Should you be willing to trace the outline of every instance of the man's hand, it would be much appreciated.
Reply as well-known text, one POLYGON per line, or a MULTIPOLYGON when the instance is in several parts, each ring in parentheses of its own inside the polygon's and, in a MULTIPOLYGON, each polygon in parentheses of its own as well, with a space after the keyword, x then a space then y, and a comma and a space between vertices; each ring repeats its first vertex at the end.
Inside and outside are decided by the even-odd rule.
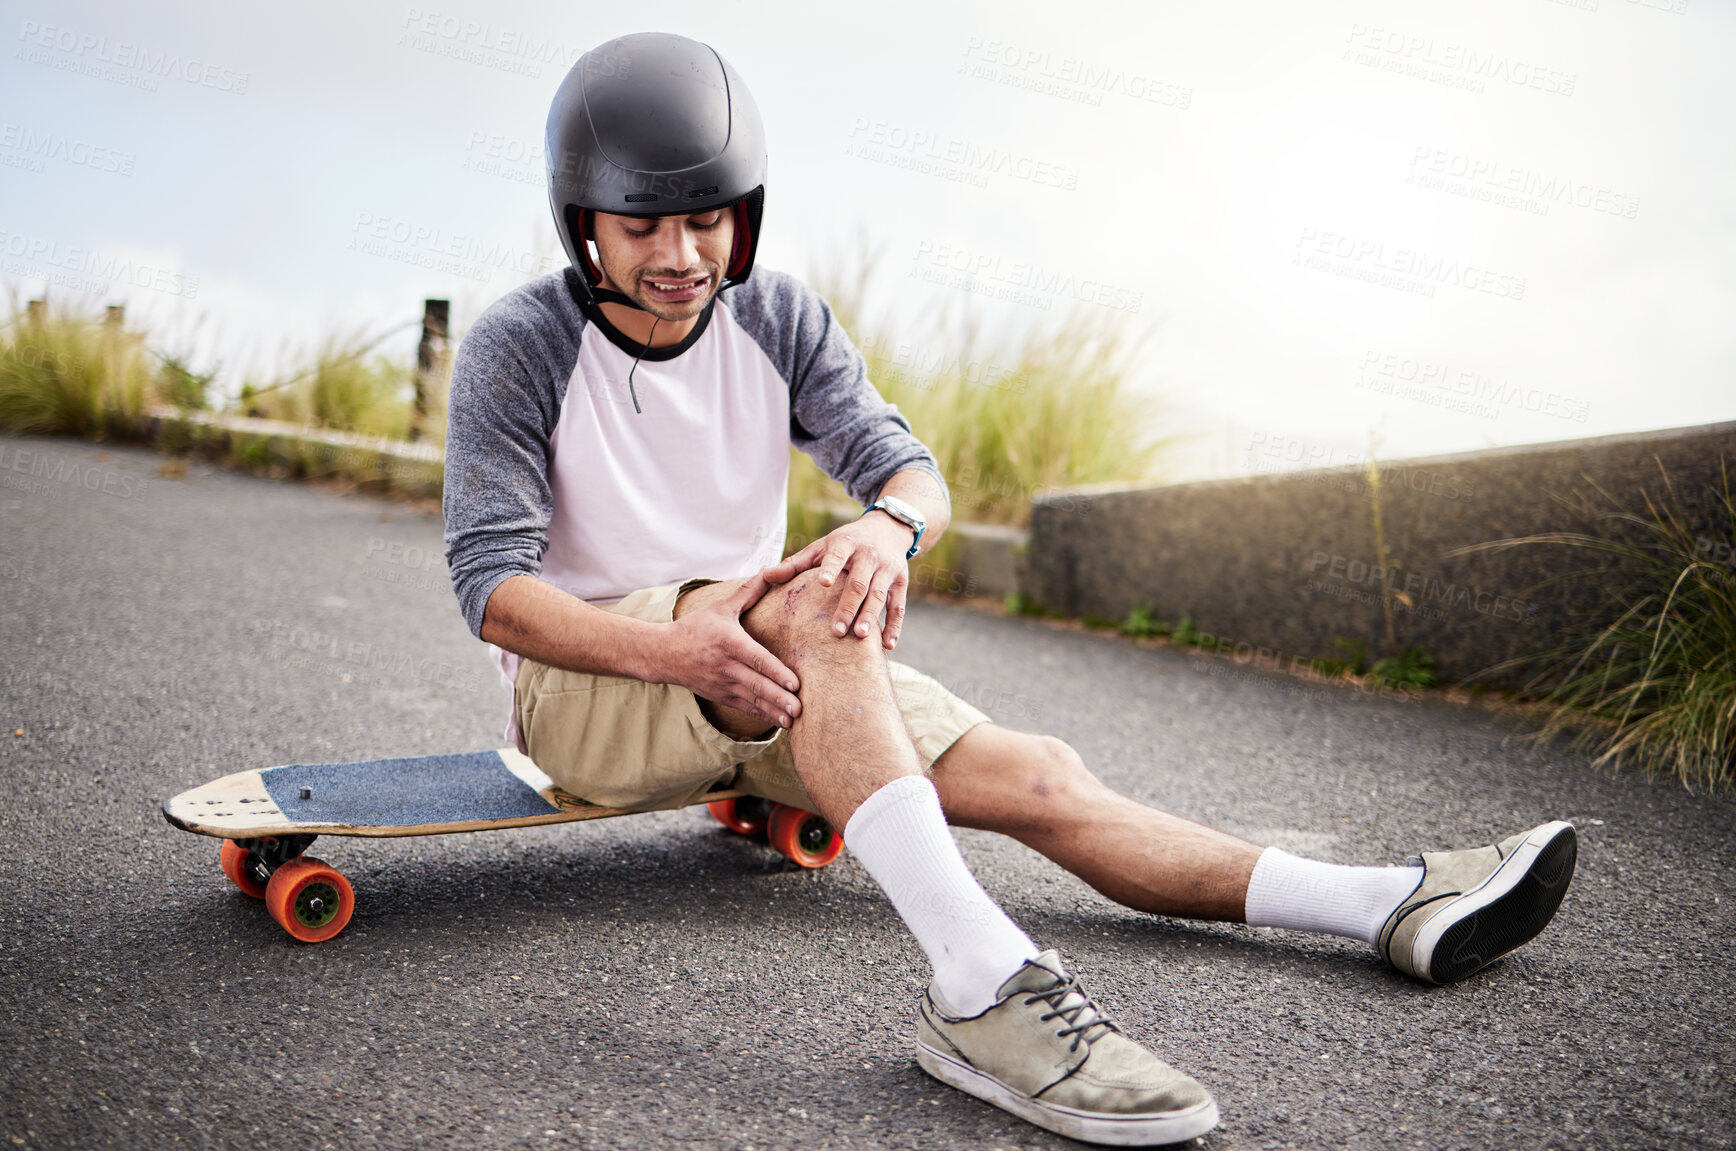
POLYGON ((843 573, 848 575, 833 623, 833 633, 843 637, 853 625, 857 635, 865 638, 884 605, 888 617, 881 642, 888 651, 895 647, 904 620, 909 574, 906 556, 912 541, 912 529, 883 511, 875 511, 837 529, 762 572, 763 578, 773 584, 786 582, 804 570, 819 567, 821 584, 831 587, 843 573))
POLYGON ((768 724, 788 728, 800 713, 800 702, 794 693, 800 688, 797 676, 747 632, 740 622, 741 616, 764 596, 771 586, 762 574, 755 574, 726 597, 679 615, 662 633, 657 656, 660 681, 681 685, 702 699, 753 714, 768 724))

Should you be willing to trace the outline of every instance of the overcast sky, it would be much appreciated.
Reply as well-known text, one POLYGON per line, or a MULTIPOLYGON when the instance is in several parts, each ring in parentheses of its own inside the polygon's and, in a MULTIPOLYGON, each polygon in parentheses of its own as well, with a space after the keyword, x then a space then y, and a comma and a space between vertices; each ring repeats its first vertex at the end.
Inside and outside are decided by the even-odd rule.
MULTIPOLYGON (((1051 4, 875 3, 540 3, 76 4, 6 1, 0 93, 0 276, 21 295, 115 304, 222 366, 230 386, 339 331, 381 332, 419 317, 424 296, 450 297, 460 326, 513 285, 558 266, 543 181, 541 136, 551 94, 584 49, 627 31, 670 30, 711 42, 745 78, 767 119, 771 163, 761 263, 805 275, 851 250, 860 232, 883 250, 877 297, 910 317, 968 304, 991 330, 1028 331, 1106 312, 1150 334, 1139 378, 1173 405, 1162 430, 1192 435, 1185 474, 1221 474, 1360 459, 1375 434, 1385 458, 1727 420, 1736 415, 1736 4, 1703 0, 1478 0, 1051 4)), ((412 330, 385 346, 408 355, 412 330)))

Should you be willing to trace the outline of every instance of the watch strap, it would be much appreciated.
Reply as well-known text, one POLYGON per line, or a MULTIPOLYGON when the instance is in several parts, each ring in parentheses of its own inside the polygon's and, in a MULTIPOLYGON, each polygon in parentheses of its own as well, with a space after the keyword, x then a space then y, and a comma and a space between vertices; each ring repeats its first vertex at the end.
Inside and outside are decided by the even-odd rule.
POLYGON ((875 511, 883 511, 899 522, 910 528, 914 534, 913 542, 905 556, 907 560, 915 557, 918 553, 922 536, 925 530, 926 524, 920 526, 909 522, 905 517, 899 515, 885 504, 883 498, 864 510, 863 517, 875 511))

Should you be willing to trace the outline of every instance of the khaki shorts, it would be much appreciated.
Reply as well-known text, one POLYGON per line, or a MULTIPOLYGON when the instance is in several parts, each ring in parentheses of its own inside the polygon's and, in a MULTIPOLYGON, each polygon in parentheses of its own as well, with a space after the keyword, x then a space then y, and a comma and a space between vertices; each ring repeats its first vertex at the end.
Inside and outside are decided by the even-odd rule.
MULTIPOLYGON (((619 809, 645 811, 687 806, 715 788, 736 788, 767 799, 812 810, 814 806, 795 771, 787 731, 781 728, 764 740, 740 741, 717 729, 702 713, 694 693, 680 686, 568 671, 524 658, 515 681, 515 707, 530 758, 563 789, 589 802, 619 809)), ((965 731, 989 718, 931 678, 895 661, 887 660, 893 692, 925 772, 965 731)), ((603 610, 653 622, 669 622, 680 593, 715 580, 694 579, 683 584, 637 590, 603 610)))

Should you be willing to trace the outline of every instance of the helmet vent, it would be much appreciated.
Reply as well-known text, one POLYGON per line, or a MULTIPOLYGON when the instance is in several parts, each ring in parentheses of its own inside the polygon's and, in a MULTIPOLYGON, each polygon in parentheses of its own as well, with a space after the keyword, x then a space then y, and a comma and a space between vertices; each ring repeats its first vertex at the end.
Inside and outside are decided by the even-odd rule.
POLYGON ((688 198, 693 199, 716 195, 718 192, 718 185, 713 185, 706 187, 697 189, 689 190, 686 194, 688 198))
POLYGON ((629 203, 633 203, 654 202, 658 200, 658 195, 653 193, 637 193, 625 195, 625 201, 629 203))

